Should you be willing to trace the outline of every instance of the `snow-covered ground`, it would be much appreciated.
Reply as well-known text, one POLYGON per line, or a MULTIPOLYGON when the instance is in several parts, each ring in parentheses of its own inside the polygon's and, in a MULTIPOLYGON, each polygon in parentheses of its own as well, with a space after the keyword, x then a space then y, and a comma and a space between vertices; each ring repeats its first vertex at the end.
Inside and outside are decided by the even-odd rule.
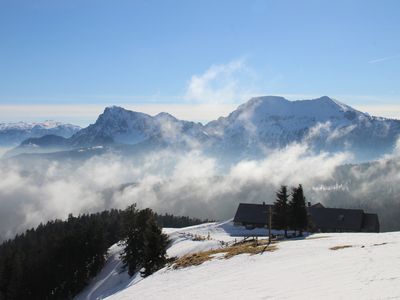
MULTIPOLYGON (((302 239, 282 241, 278 243, 278 250, 257 255, 242 254, 228 259, 217 257, 198 266, 175 270, 171 268, 165 268, 144 279, 137 277, 131 278, 122 270, 118 254, 121 249, 114 245, 110 250, 110 257, 104 269, 76 299, 102 299, 106 297, 111 300, 140 299, 400 299, 400 232, 393 233, 341 233, 315 234, 302 239), (337 246, 352 246, 335 250, 329 249, 337 246)), ((190 253, 222 247, 222 242, 231 242, 244 236, 250 232, 233 226, 231 222, 212 223, 179 229, 165 229, 173 243, 168 250, 168 256, 180 256, 190 253), (210 240, 198 241, 192 240, 196 235, 209 236, 210 240)), ((265 233, 265 230, 258 230, 255 235, 265 233)))

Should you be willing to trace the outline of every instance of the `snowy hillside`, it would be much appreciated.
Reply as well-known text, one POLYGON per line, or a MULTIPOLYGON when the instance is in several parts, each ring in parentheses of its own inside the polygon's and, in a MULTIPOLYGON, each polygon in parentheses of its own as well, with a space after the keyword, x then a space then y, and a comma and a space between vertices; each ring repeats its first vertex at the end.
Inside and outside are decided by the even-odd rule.
MULTIPOLYGON (((276 244, 277 250, 254 255, 242 254, 226 259, 220 254, 200 265, 177 269, 167 267, 144 279, 137 276, 130 279, 122 269, 118 256, 120 248, 114 245, 110 250, 110 256, 104 269, 76 299, 102 299, 106 297, 111 300, 140 299, 398 299, 400 295, 400 274, 397 266, 400 259, 400 232, 374 234, 370 233, 339 233, 317 234, 301 239, 281 241, 276 244)), ((229 222, 213 223, 178 229, 164 229, 170 236, 172 242, 167 255, 181 257, 186 254, 224 247, 220 241, 229 242, 240 239, 244 235, 249 235, 249 231, 235 227, 229 222), (196 236, 209 236, 210 240, 196 241, 196 236)), ((263 234, 266 230, 259 230, 254 234, 263 234)))
POLYGON ((28 123, 24 122, 10 123, 0 123, 0 146, 14 146, 29 138, 41 137, 47 135, 55 135, 67 138, 71 136, 81 129, 79 126, 53 121, 47 121, 40 123, 28 123))

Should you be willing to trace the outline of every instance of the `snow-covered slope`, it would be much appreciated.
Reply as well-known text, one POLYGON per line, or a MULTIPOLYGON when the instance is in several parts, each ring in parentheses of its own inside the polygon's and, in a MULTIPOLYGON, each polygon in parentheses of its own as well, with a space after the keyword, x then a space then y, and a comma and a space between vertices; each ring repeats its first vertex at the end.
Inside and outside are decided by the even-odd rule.
MULTIPOLYGON (((306 238, 279 242, 277 251, 255 255, 241 254, 228 259, 217 257, 199 266, 194 266, 182 269, 165 268, 144 279, 137 277, 129 278, 121 269, 115 246, 111 247, 111 256, 101 274, 75 299, 102 299, 107 296, 111 300, 140 299, 396 299, 400 298, 400 274, 397 267, 400 260, 400 232, 391 233, 335 233, 310 235, 306 238), (338 250, 331 250, 335 246, 338 250)), ((253 233, 233 226, 231 222, 223 223, 213 223, 179 229, 166 229, 172 240, 172 244, 168 251, 169 256, 181 256, 185 254, 222 247, 220 241, 228 242, 253 233), (210 236, 211 240, 199 241, 190 240, 193 235, 210 236)), ((263 234, 266 230, 260 230, 254 234, 263 234)))
POLYGON ((70 137, 81 129, 79 126, 53 121, 46 121, 42 123, 27 123, 23 122, 11 123, 0 123, 0 146, 14 146, 29 138, 41 137, 47 135, 56 135, 67 138, 70 137))

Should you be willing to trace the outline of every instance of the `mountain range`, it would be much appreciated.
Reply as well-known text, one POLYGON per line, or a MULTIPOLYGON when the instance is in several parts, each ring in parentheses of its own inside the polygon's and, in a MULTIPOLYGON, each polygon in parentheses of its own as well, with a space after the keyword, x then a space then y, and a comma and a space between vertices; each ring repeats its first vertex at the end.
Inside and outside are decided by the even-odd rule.
POLYGON ((334 152, 347 150, 353 152, 359 161, 373 160, 392 151, 400 133, 400 121, 378 117, 370 116, 338 101, 325 96, 316 99, 291 101, 279 96, 265 96, 252 98, 225 117, 221 117, 204 125, 200 123, 180 120, 169 114, 164 112, 154 116, 127 110, 118 106, 107 107, 94 124, 79 130, 75 127, 68 127, 72 136, 51 131, 51 135, 29 138, 7 154, 9 156, 24 153, 56 152, 63 151, 63 155, 70 153, 87 151, 101 147, 123 150, 125 154, 138 154, 149 150, 169 148, 181 151, 200 148, 208 154, 232 160, 263 157, 270 151, 284 147, 292 143, 307 143, 316 151, 334 152))
POLYGON ((19 145, 20 143, 29 138, 34 138, 41 137, 47 135, 55 135, 60 136, 66 138, 70 137, 81 129, 81 127, 75 125, 69 124, 65 124, 60 122, 52 121, 46 121, 41 123, 28 123, 24 122, 10 123, 0 123, 0 146, 6 147, 15 146, 19 145))

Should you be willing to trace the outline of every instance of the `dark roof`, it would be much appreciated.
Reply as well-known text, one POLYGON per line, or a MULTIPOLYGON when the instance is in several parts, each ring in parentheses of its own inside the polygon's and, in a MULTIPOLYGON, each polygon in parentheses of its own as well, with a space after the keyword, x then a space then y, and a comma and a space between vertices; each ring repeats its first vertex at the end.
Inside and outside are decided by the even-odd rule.
MULTIPOLYGON (((319 203, 307 208, 308 213, 314 229, 324 231, 330 231, 379 232, 379 220, 377 214, 371 214, 365 213, 360 209, 325 208, 322 204, 319 203)), ((274 205, 264 204, 240 203, 237 210, 233 222, 245 225, 265 226, 267 223, 269 212, 269 207, 273 207, 274 205)))
POLYGON ((364 215, 362 229, 363 231, 372 232, 379 232, 380 228, 380 226, 378 216, 377 214, 365 213, 364 215))
POLYGON ((363 210, 355 209, 328 208, 327 208, 308 207, 308 212, 310 216, 314 226, 322 230, 333 230, 331 229, 350 231, 361 231, 363 223, 363 217, 364 213, 363 210))
POLYGON ((269 207, 273 205, 263 204, 240 203, 235 215, 234 220, 234 222, 242 223, 255 224, 266 224, 268 219, 269 207))
POLYGON ((319 201, 318 203, 311 205, 311 207, 320 208, 324 208, 324 207, 319 201))

